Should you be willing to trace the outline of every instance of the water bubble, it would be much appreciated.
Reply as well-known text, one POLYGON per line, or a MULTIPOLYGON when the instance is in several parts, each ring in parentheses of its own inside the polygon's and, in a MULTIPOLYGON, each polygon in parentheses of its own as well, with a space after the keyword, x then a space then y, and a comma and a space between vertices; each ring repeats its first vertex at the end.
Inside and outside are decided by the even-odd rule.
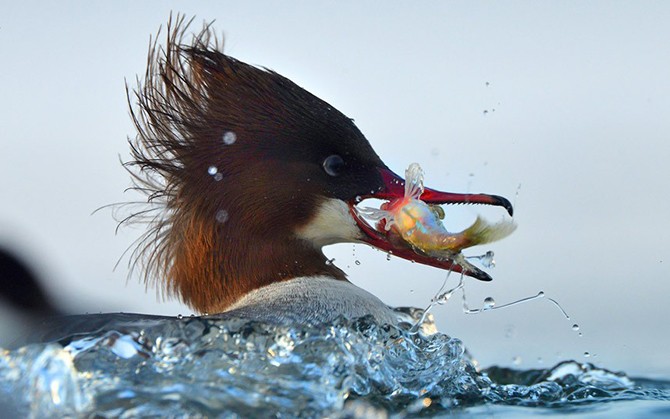
POLYGON ((213 175, 217 174, 218 172, 218 170, 216 166, 210 166, 207 171, 208 171, 208 174, 213 175))
POLYGON ((361 263, 359 260, 355 260, 355 264, 358 265, 362 264, 361 263))
POLYGON ((483 309, 485 310, 493 308, 495 305, 495 301, 493 297, 486 297, 484 300, 483 309))
POLYGON ((226 131, 223 135, 223 141, 225 145, 231 145, 235 143, 237 139, 237 138, 236 134, 232 131, 226 131))
POLYGON ((216 221, 220 223, 224 223, 228 220, 229 216, 228 212, 226 210, 220 209, 222 210, 217 211, 216 216, 216 221))
POLYGON ((580 328, 578 324, 573 324, 572 329, 574 331, 579 331, 580 328))
POLYGON ((223 174, 219 173, 215 173, 217 174, 214 174, 214 180, 217 181, 217 182, 222 180, 223 178, 223 174))

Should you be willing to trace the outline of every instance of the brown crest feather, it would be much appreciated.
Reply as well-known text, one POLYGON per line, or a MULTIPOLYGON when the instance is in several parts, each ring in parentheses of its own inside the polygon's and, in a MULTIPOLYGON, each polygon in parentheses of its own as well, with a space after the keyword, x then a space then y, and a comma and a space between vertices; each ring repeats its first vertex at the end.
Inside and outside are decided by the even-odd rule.
MULTIPOLYGON (((132 160, 125 165, 133 177, 136 190, 146 195, 149 207, 128 217, 124 222, 145 221, 151 226, 131 256, 132 264, 142 266, 147 283, 158 281, 167 296, 176 296, 198 311, 211 313, 224 310, 241 295, 263 285, 303 274, 324 275, 344 279, 344 275, 339 269, 326 263, 322 252, 293 237, 286 214, 303 223, 307 222, 308 210, 317 204, 313 198, 287 200, 269 185, 285 167, 268 155, 266 144, 279 134, 279 140, 289 142, 320 126, 326 104, 278 74, 242 63, 223 54, 219 40, 208 24, 185 43, 190 22, 180 15, 168 22, 165 46, 160 46, 155 38, 151 43, 146 74, 134 91, 128 93, 131 115, 138 132, 137 137, 130 141, 132 160), (226 148, 221 140, 223 132, 236 132, 239 142, 226 148), (222 175, 217 182, 207 171, 211 165, 222 175), (226 222, 217 222, 216 215, 223 209, 228 216, 226 222), (277 207, 267 205, 267 200, 280 203, 277 207)), ((338 111, 329 114, 350 123, 338 111)))

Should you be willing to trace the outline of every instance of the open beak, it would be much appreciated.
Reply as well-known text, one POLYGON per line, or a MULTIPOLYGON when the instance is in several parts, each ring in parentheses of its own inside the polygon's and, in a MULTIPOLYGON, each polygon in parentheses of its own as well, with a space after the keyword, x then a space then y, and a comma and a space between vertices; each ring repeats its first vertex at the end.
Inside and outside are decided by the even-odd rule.
MULTIPOLYGON (((459 262, 448 257, 436 258, 417 253, 399 239, 379 231, 364 220, 355 207, 355 202, 349 202, 350 210, 359 227, 365 235, 363 241, 372 246, 391 253, 396 256, 419 263, 460 273, 484 281, 491 281, 492 279, 487 273, 468 263, 459 262)), ((447 204, 478 204, 498 206, 505 208, 509 215, 513 216, 513 208, 508 199, 499 196, 483 194, 462 194, 443 192, 425 187, 421 200, 427 203, 440 205, 447 204)), ((360 197, 360 199, 374 198, 384 200, 393 200, 403 198, 405 193, 405 180, 386 168, 379 169, 383 183, 382 187, 377 191, 360 197)))

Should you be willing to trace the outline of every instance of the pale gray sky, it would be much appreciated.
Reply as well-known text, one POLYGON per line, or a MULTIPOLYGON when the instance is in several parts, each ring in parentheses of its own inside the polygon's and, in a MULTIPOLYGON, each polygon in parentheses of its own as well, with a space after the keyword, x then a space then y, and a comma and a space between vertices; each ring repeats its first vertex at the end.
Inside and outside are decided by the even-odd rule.
MULTIPOLYGON (((669 224, 670 136, 670 2, 390 2, 294 2, 201 2, 196 6, 178 2, 1 2, 0 22, 0 98, 0 241, 20 250, 39 266, 51 292, 66 306, 83 311, 123 311, 172 314, 191 312, 177 303, 161 303, 133 277, 126 285, 126 260, 113 272, 114 264, 141 231, 124 228, 116 237, 110 212, 90 213, 102 205, 135 199, 122 191, 131 184, 118 159, 128 157, 127 137, 134 135, 125 101, 124 81, 144 72, 149 38, 174 10, 211 21, 227 36, 227 52, 241 60, 275 69, 353 118, 386 163, 399 174, 414 160, 423 165, 427 185, 446 190, 497 193, 515 200, 519 230, 503 243, 487 246, 498 254, 493 283, 467 282, 468 300, 473 307, 490 295, 500 304, 542 291, 562 304, 574 320, 567 321, 547 300, 475 316, 463 315, 457 300, 434 311, 443 331, 461 338, 483 364, 511 364, 513 356, 521 356, 523 368, 541 367, 569 357, 583 360, 585 350, 598 355, 591 359, 606 367, 650 375, 670 373, 667 296, 670 292, 669 224), (582 339, 570 327, 573 322, 581 324, 582 339)), ((360 245, 339 245, 326 250, 350 275, 351 280, 392 305, 425 306, 441 284, 445 272, 399 260, 386 261, 385 255, 360 245)), ((449 225, 462 227, 483 209, 474 207, 448 210, 449 225)))

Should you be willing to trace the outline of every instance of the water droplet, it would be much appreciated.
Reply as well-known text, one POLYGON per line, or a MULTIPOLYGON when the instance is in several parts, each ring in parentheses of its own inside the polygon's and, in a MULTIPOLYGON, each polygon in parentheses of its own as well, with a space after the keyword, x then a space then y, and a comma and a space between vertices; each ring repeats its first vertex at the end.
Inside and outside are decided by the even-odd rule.
POLYGON ((335 258, 331 258, 333 259, 327 259, 325 263, 330 266, 331 264, 332 266, 335 260, 335 258))
POLYGON ((214 174, 214 180, 217 181, 217 182, 222 180, 223 178, 223 174, 219 173, 215 173, 217 174, 214 174))
POLYGON ((359 260, 355 260, 355 264, 358 265, 362 264, 361 263, 359 260))
POLYGON ((538 363, 542 364, 544 361, 542 357, 538 357, 537 360, 538 363))
POLYGON ((391 260, 391 253, 387 253, 387 255, 386 260, 389 261, 391 260))
POLYGON ((360 203, 362 201, 362 197, 359 195, 358 194, 355 198, 355 202, 358 203, 360 203))
POLYGON ((489 111, 488 110, 484 110, 483 113, 483 115, 487 115, 489 111))
POLYGON ((177 317, 179 320, 183 319, 183 315, 182 314, 178 314, 177 317))
POLYGON ((537 293, 538 297, 544 297, 545 293, 542 291, 541 290, 538 294, 537 293))
POLYGON ((487 251, 485 254, 480 257, 481 265, 487 268, 491 268, 495 267, 496 263, 494 259, 494 252, 492 251, 487 251))
POLYGON ((413 288, 412 290, 411 288, 409 292, 411 293, 409 294, 411 294, 415 293, 414 292, 413 288))
POLYGON ((573 324, 572 329, 574 331, 579 331, 580 328, 578 324, 573 324))
POLYGON ((486 297, 484 300, 483 309, 485 310, 493 308, 495 305, 495 301, 493 297, 486 297))
POLYGON ((584 352, 584 357, 587 358, 591 356, 591 354, 587 351, 584 352))
POLYGON ((583 335, 582 331, 581 333, 580 331, 578 334, 579 337, 582 337, 583 335))
POLYGON ((485 86, 487 87, 490 86, 490 82, 486 81, 488 82, 485 82, 485 86))
POLYGON ((236 134, 232 131, 226 131, 223 135, 223 140, 224 144, 228 145, 232 145, 236 142, 237 138, 236 134))
POLYGON ((519 356, 515 356, 512 360, 513 364, 516 365, 520 365, 522 361, 522 358, 519 356))
POLYGON ((218 170, 216 166, 210 166, 208 169, 208 174, 213 175, 217 174, 218 172, 218 170))
POLYGON ((216 216, 216 221, 220 223, 224 223, 228 220, 229 216, 228 212, 227 211, 222 209, 222 210, 217 211, 216 216))

